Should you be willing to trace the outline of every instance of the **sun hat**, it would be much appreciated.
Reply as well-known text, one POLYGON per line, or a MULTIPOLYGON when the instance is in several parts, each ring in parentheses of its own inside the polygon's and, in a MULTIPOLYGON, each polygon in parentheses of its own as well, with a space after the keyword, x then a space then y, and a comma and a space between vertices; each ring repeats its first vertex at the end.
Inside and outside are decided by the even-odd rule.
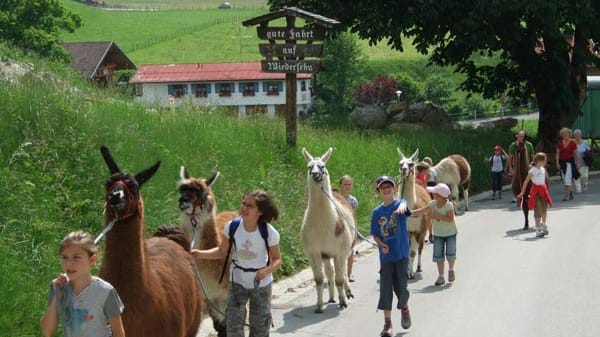
POLYGON ((376 187, 378 190, 380 186, 384 183, 391 183, 395 188, 396 184, 394 180, 395 179, 390 176, 384 175, 385 176, 380 176, 376 181, 376 187))
POLYGON ((450 195, 450 190, 448 186, 446 184, 442 183, 438 183, 438 184, 432 187, 427 187, 427 190, 428 192, 438 194, 443 197, 446 198, 450 195))
POLYGON ((494 148, 495 151, 501 151, 503 150, 501 146, 502 145, 496 145, 494 148))

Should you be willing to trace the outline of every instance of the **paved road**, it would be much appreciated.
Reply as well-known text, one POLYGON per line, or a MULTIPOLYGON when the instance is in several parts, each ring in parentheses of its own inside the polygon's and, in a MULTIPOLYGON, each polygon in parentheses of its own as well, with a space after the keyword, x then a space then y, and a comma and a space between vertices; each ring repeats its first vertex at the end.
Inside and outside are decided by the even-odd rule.
MULTIPOLYGON (((433 285, 437 271, 431 259, 433 245, 426 245, 423 254, 423 273, 417 280, 409 282, 411 297, 409 303, 412 315, 413 327, 407 331, 400 328, 400 311, 393 311, 394 336, 468 337, 473 336, 545 336, 600 336, 600 258, 596 251, 600 237, 600 178, 596 176, 591 179, 590 191, 575 196, 575 201, 561 202, 561 185, 555 181, 550 188, 555 202, 548 215, 549 237, 536 239, 534 231, 522 231, 522 212, 510 202, 509 191, 503 200, 490 200, 486 195, 471 204, 472 210, 456 218, 459 231, 456 270, 457 280, 453 284, 437 287, 433 285)), ((323 314, 313 314, 316 296, 308 271, 304 271, 293 279, 280 282, 273 288, 277 296, 273 301, 274 326, 271 336, 378 336, 383 324, 382 312, 375 311, 378 295, 378 258, 374 249, 364 249, 355 263, 356 282, 351 285, 356 298, 350 301, 349 309, 341 310, 334 304, 327 306, 323 314)))

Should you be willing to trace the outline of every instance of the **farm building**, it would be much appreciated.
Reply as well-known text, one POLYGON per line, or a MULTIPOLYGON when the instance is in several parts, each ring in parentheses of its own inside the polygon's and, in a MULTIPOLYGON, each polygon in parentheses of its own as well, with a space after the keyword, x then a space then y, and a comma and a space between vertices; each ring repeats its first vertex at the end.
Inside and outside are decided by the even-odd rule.
POLYGON ((70 66, 81 73, 85 78, 107 84, 113 81, 114 72, 118 70, 135 70, 136 66, 121 50, 114 42, 73 42, 69 43, 62 43, 62 46, 68 51, 71 56, 70 66))
MULTIPOLYGON (((169 107, 169 103, 175 106, 225 106, 237 110, 240 116, 255 113, 264 113, 270 116, 284 115, 286 110, 285 79, 285 73, 270 73, 262 71, 260 62, 233 62, 227 63, 162 64, 158 65, 142 65, 131 79, 130 83, 135 85, 137 100, 151 106, 169 107)), ((311 74, 299 74, 297 76, 297 110, 299 114, 306 113, 311 106, 312 102, 310 87, 311 74)))

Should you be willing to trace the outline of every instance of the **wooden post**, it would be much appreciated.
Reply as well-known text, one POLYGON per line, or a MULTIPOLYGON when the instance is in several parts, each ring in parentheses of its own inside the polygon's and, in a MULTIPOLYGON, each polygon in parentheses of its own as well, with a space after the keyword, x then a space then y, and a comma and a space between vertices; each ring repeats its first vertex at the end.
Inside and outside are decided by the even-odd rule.
MULTIPOLYGON (((296 73, 286 73, 286 140, 288 145, 294 147, 296 146, 297 116, 297 109, 296 105, 297 99, 296 95, 297 91, 297 77, 296 73)), ((287 28, 295 28, 295 16, 286 16, 287 28)), ((295 44, 296 40, 286 40, 286 43, 295 44)))
POLYGON ((296 146, 297 116, 296 101, 297 81, 297 77, 295 73, 287 73, 286 76, 286 136, 287 144, 291 146, 296 146))

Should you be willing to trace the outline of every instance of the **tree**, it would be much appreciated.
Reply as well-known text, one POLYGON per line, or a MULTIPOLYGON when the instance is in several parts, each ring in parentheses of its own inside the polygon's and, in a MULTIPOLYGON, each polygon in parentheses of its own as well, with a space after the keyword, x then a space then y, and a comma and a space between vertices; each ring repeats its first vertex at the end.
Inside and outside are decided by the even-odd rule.
POLYGON ((72 32, 81 25, 81 18, 77 15, 70 12, 65 9, 60 1, 56 0, 2 0, 0 3, 0 40, 4 41, 22 49, 36 52, 42 56, 58 60, 68 60, 68 53, 58 44, 58 34, 62 31, 72 32))
POLYGON ((431 1, 419 0, 379 1, 359 0, 347 1, 329 0, 269 0, 272 8, 292 5, 335 18, 342 22, 342 28, 348 28, 374 44, 386 39, 391 47, 403 52, 403 38, 410 37, 419 52, 430 55, 430 63, 445 66, 455 66, 456 71, 467 75, 460 88, 468 91, 481 93, 486 98, 496 98, 503 94, 522 100, 535 93, 540 109, 540 119, 538 129, 538 145, 551 152, 561 126, 572 126, 586 98, 587 82, 587 64, 600 64, 594 54, 595 48, 590 41, 600 39, 600 2, 587 0, 473 0, 469 1, 459 0, 431 1))
POLYGON ((343 112, 344 108, 350 104, 352 90, 362 78, 364 67, 364 61, 362 52, 355 36, 349 33, 343 33, 330 36, 324 41, 324 51, 321 61, 322 68, 317 77, 317 95, 332 106, 336 107, 337 112, 343 112))

